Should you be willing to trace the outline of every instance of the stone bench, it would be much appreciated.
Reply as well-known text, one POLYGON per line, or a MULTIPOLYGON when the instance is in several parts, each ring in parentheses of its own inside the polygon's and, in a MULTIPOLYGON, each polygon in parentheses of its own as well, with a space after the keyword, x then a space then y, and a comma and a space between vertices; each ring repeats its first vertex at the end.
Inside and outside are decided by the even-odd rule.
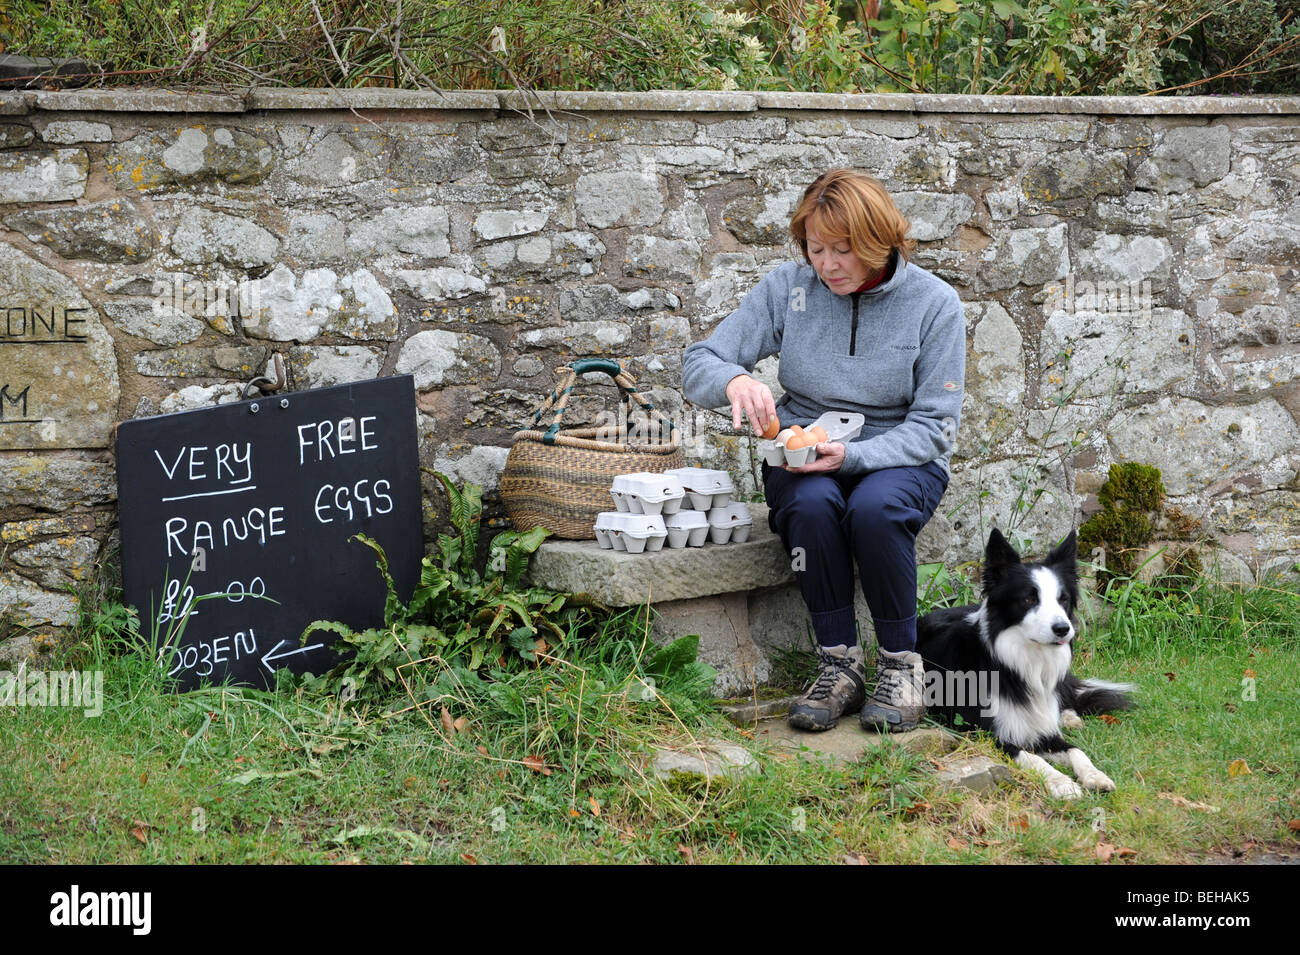
MULTIPOLYGON (((768 527, 766 505, 750 504, 754 525, 749 539, 743 543, 713 544, 637 554, 600 548, 596 541, 546 541, 533 556, 529 572, 532 583, 559 591, 585 592, 611 607, 625 608, 650 603, 655 612, 651 636, 659 645, 692 633, 700 636, 699 659, 719 671, 713 690, 720 696, 743 695, 770 680, 776 651, 794 647, 813 648, 811 620, 794 580, 791 561, 780 540, 768 527)), ((873 639, 869 613, 858 586, 855 606, 859 630, 869 646, 873 639)))

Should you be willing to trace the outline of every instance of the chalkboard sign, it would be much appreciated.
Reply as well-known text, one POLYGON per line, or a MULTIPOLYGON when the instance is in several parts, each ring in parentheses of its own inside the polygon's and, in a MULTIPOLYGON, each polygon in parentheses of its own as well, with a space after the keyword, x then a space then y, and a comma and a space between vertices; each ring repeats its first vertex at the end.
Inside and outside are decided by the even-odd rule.
POLYGON ((339 661, 329 633, 317 632, 300 645, 302 632, 313 619, 339 620, 356 629, 382 624, 385 589, 373 549, 349 539, 360 531, 383 546, 400 598, 408 601, 417 580, 423 549, 413 378, 408 375, 281 395, 121 423, 116 444, 123 580, 126 599, 140 614, 142 634, 155 637, 161 663, 183 691, 223 680, 268 688, 277 668, 320 674, 339 661))

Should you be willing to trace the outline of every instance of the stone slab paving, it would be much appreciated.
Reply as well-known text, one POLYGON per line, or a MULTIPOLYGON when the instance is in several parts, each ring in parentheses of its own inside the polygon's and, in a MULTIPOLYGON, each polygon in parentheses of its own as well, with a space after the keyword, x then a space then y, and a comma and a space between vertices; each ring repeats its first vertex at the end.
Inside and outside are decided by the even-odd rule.
POLYGON ((742 746, 725 740, 713 739, 701 739, 698 744, 676 747, 658 747, 655 755, 650 764, 649 772, 657 778, 669 778, 675 773, 701 775, 709 777, 750 775, 762 772, 757 760, 742 746))
POLYGON ((775 699, 753 701, 719 706, 722 712, 731 723, 743 727, 748 727, 759 720, 779 716, 788 712, 793 703, 799 698, 796 694, 775 699))
MULTIPOLYGON (((792 753, 807 758, 823 759, 834 765, 841 765, 858 760, 864 751, 882 744, 882 734, 864 732, 859 726, 855 715, 852 719, 841 719, 836 727, 824 732, 812 733, 790 728, 784 718, 762 720, 754 731, 754 740, 775 753, 792 753)), ((954 735, 938 728, 922 727, 910 732, 897 734, 884 734, 908 750, 928 755, 939 756, 954 749, 959 741, 954 735)))
MULTIPOLYGON (((893 740, 908 750, 927 756, 940 786, 946 789, 966 789, 982 793, 996 789, 999 783, 1011 779, 1011 771, 1005 764, 985 755, 948 755, 959 749, 960 737, 937 727, 923 727, 911 732, 892 735, 893 740)), ((795 753, 801 758, 820 759, 837 766, 857 761, 866 750, 882 744, 882 734, 862 732, 855 719, 842 719, 834 729, 820 733, 810 733, 790 728, 783 718, 761 720, 754 733, 755 740, 775 753, 795 753)))

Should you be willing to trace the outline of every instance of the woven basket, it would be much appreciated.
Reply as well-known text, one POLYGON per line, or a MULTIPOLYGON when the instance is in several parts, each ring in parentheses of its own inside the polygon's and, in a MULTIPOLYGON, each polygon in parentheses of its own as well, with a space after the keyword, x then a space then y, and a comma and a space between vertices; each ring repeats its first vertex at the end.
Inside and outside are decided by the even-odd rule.
POLYGON ((636 389, 635 382, 619 362, 611 359, 583 359, 555 370, 560 380, 533 416, 533 429, 516 432, 501 480, 501 497, 513 525, 521 532, 543 525, 558 537, 570 539, 593 539, 597 513, 614 509, 610 488, 615 475, 636 472, 659 472, 684 466, 677 426, 636 389), (612 377, 629 413, 617 427, 560 429, 560 423, 578 375, 598 370, 612 377), (628 434, 634 405, 644 412, 643 423, 628 434), (538 431, 545 418, 550 427, 538 431))

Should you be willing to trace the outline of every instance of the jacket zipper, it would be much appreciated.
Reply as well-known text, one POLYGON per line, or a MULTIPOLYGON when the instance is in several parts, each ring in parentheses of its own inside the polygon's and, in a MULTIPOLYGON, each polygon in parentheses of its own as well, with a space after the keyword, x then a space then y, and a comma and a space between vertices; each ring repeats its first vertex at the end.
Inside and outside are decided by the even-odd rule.
POLYGON ((851 335, 849 353, 850 356, 854 355, 856 350, 856 335, 858 324, 858 313, 859 297, 861 293, 855 292, 852 296, 853 305, 852 310, 851 335))

